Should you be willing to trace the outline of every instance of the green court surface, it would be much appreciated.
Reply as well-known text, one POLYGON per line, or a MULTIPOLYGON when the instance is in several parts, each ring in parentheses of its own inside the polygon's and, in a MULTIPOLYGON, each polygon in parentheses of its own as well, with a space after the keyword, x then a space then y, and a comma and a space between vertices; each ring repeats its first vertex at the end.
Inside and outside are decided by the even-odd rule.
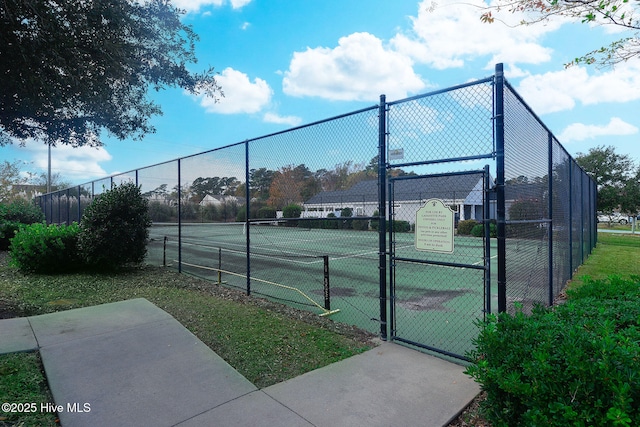
MULTIPOLYGON (((326 309, 340 310, 330 315, 331 320, 355 325, 375 333, 380 332, 379 237, 377 231, 364 231, 287 227, 281 221, 272 224, 250 225, 250 251, 251 295, 267 297, 321 314, 326 314, 326 309), (325 307, 325 291, 324 256, 328 257, 330 296, 330 307, 325 307)), ((396 336, 460 355, 471 349, 477 329, 473 322, 483 318, 485 301, 484 270, 427 264, 409 261, 396 261, 394 269, 387 265, 387 284, 393 278, 395 293, 392 309, 396 336)), ((214 287, 220 279, 224 285, 247 291, 247 231, 243 223, 225 224, 183 224, 181 232, 182 271, 208 279, 214 287)), ((456 237, 454 253, 446 254, 416 251, 413 233, 395 233, 394 251, 397 258, 480 266, 484 264, 483 239, 471 237, 456 237)), ((151 242, 148 247, 149 264, 161 265, 164 257, 168 266, 178 267, 178 224, 154 224, 150 231, 151 242)), ((495 271, 495 241, 492 241, 491 264, 495 271)), ((495 307, 495 280, 493 280, 492 303, 495 307)))

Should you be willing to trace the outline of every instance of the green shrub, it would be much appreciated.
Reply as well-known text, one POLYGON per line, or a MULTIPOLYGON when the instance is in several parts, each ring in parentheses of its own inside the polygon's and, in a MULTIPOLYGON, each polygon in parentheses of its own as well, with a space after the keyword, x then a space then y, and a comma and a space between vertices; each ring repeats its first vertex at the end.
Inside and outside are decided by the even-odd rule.
POLYGON ((308 218, 300 219, 298 222, 298 227, 300 228, 311 229, 315 229, 322 228, 324 221, 317 217, 306 217, 308 218))
POLYGON ((476 224, 471 230, 470 234, 475 237, 483 237, 484 235, 484 225, 482 224, 476 224))
POLYGON ((15 221, 8 221, 0 220, 0 250, 5 251, 9 249, 10 244, 10 240, 14 237, 16 233, 23 224, 19 222, 15 221))
POLYGON ((236 222, 245 222, 246 220, 246 205, 244 205, 239 208, 239 209, 236 216, 236 222))
POLYGON ((300 206, 296 204, 289 204, 283 208, 283 217, 286 218, 299 218, 301 214, 302 210, 301 206, 300 206))
POLYGON ((18 222, 24 224, 31 224, 45 221, 44 215, 41 209, 25 199, 19 198, 8 204, 4 205, 0 205, 0 221, 18 222))
POLYGON ((35 223, 30 225, 22 226, 11 241, 10 252, 11 263, 23 272, 42 273, 59 273, 77 270, 82 267, 82 263, 77 254, 77 239, 79 228, 77 222, 69 226, 63 225, 46 225, 42 223, 35 223))
POLYGON ((640 376, 638 369, 640 358, 640 305, 637 300, 640 278, 636 277, 631 280, 613 278, 603 281, 589 281, 576 291, 567 303, 553 308, 536 307, 530 316, 518 312, 514 315, 504 314, 490 316, 487 322, 479 322, 480 333, 475 342, 477 348, 468 354, 475 363, 465 371, 479 382, 488 395, 483 407, 484 416, 495 426, 635 426, 640 424, 640 376))
POLYGON ((149 215, 153 222, 169 222, 173 218, 177 218, 177 209, 165 203, 162 203, 158 201, 153 201, 149 203, 149 215))
POLYGON ((473 228, 480 224, 475 220, 471 219, 469 220, 465 220, 459 221, 457 229, 457 234, 460 235, 471 235, 472 233, 473 228))
POLYGON ((353 218, 352 227, 355 230, 365 231, 369 229, 369 220, 367 219, 358 219, 358 217, 353 218))
POLYGON ((265 206, 258 209, 257 214, 257 218, 266 219, 277 218, 277 214, 276 209, 272 207, 265 206))
POLYGON ((527 221, 541 221, 536 222, 512 224, 507 224, 506 229, 507 237, 531 239, 537 239, 545 235, 547 230, 542 226, 541 220, 545 217, 545 206, 539 199, 523 199, 514 201, 510 206, 508 212, 508 217, 510 220, 527 221))
POLYGON ((78 246, 82 257, 88 265, 95 268, 108 270, 117 269, 131 263, 141 263, 145 257, 148 232, 151 222, 148 211, 148 200, 141 196, 140 188, 132 183, 124 183, 119 186, 115 186, 98 197, 86 208, 80 224, 80 232, 78 238, 78 246))
POLYGON ((322 221, 322 228, 325 229, 339 229, 340 225, 339 223, 339 219, 337 217, 334 213, 329 213, 326 219, 322 221))
MULTIPOLYGON (((300 218, 302 211, 302 207, 294 203, 288 205, 283 208, 283 217, 288 219, 293 218, 300 218)), ((298 220, 291 220, 286 222, 286 226, 291 227, 298 227, 298 220)))
MULTIPOLYGON (((408 221, 400 220, 393 220, 393 232, 411 232, 411 225, 408 221)), ((372 220, 370 225, 372 230, 379 230, 379 220, 372 220)), ((391 226, 391 222, 387 220, 385 224, 387 232, 391 226)))
POLYGON ((393 223, 393 231, 396 232, 411 232, 411 226, 409 222, 408 221, 400 220, 394 220, 393 223))
POLYGON ((19 198, 8 204, 0 204, 0 250, 7 250, 10 245, 10 239, 14 237, 21 225, 27 225, 44 221, 44 215, 41 209, 25 199, 19 198))

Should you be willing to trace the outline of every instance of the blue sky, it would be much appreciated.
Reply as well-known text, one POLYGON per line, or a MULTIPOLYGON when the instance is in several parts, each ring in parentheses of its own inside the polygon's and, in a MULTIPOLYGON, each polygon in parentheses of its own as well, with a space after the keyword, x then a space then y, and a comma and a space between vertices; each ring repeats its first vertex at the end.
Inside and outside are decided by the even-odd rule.
MULTIPOLYGON (((510 27, 501 23, 485 24, 480 21, 480 0, 460 2, 441 1, 335 0, 174 0, 175 4, 189 12, 182 18, 201 36, 196 48, 199 63, 191 66, 195 72, 214 65, 226 96, 217 104, 206 98, 190 96, 177 88, 151 94, 163 109, 164 115, 152 119, 157 131, 141 141, 119 141, 104 135, 105 146, 99 149, 58 146, 52 150, 53 171, 72 184, 79 183, 235 143, 374 105, 383 92, 392 101, 490 76, 497 62, 503 62, 508 80, 572 155, 601 145, 613 147, 640 163, 640 62, 639 58, 610 69, 577 66, 566 69, 563 64, 624 35, 614 29, 558 20, 539 25, 510 27)), ((30 142, 23 149, 17 145, 0 147, 0 159, 28 161, 27 168, 38 173, 46 171, 47 157, 45 144, 30 142)), ((504 11, 499 17, 514 25, 523 18, 504 11)))

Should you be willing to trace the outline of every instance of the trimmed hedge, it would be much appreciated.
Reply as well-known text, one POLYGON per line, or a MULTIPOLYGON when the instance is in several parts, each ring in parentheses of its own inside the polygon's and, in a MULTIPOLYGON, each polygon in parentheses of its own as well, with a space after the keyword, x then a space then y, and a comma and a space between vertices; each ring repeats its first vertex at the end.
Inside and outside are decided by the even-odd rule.
POLYGON ((79 228, 77 222, 69 226, 63 225, 46 225, 42 222, 23 226, 11 240, 10 251, 11 264, 24 272, 33 273, 60 273, 78 270, 82 267, 82 263, 78 256, 77 243, 79 228))
POLYGON ((475 342, 477 348, 467 355, 476 363, 465 370, 477 381, 488 394, 483 406, 484 416, 495 426, 633 426, 640 425, 640 350, 640 276, 625 280, 615 276, 603 281, 588 281, 579 289, 567 292, 570 298, 565 304, 552 308, 537 306, 529 316, 520 311, 513 315, 505 313, 489 316, 488 321, 479 323, 480 333, 475 342))
MULTIPOLYGON (((478 223, 471 229, 471 233, 470 234, 475 237, 483 237, 484 235, 484 225, 479 223, 478 223)), ((497 237, 497 226, 494 222, 490 223, 490 237, 493 237, 491 238, 497 237)))
POLYGON ((78 236, 78 247, 86 264, 94 269, 111 270, 117 269, 129 264, 137 264, 143 261, 146 254, 146 245, 151 224, 148 207, 148 200, 141 195, 140 188, 133 183, 123 183, 102 194, 91 203, 85 210, 80 225, 80 232, 78 236))
MULTIPOLYGON (((388 220, 385 222, 387 231, 393 225, 393 232, 411 232, 411 225, 408 221, 402 220, 394 220, 392 225, 390 221, 388 220)), ((371 221, 371 227, 374 231, 379 229, 379 221, 371 221)))
POLYGON ((457 234, 460 235, 471 235, 472 233, 473 228, 480 224, 475 220, 470 219, 472 220, 465 220, 459 221, 457 229, 457 234))

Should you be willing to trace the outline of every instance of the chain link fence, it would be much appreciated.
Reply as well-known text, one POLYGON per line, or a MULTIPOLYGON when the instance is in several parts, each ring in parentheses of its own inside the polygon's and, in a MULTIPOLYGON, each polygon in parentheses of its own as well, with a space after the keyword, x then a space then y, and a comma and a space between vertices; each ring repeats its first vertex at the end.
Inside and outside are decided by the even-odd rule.
POLYGON ((518 304, 528 313, 536 304, 551 305, 558 296, 572 273, 586 258, 596 243, 596 187, 594 182, 569 155, 546 127, 510 85, 506 82, 504 96, 504 178, 506 245, 504 269, 506 273, 506 307, 512 311, 518 304))
MULTIPOLYGON (((390 261, 399 244, 412 251, 416 209, 430 198, 442 199, 455 213, 455 228, 463 221, 475 220, 483 229, 480 241, 464 235, 464 254, 456 253, 452 262, 468 265, 457 270, 431 265, 407 272, 410 290, 401 308, 434 303, 414 316, 403 313, 402 321, 417 341, 460 355, 470 344, 469 319, 481 318, 487 311, 512 310, 517 304, 530 311, 534 304, 551 304, 596 242, 595 214, 596 186, 501 75, 498 68, 494 76, 433 93, 387 103, 383 97, 379 105, 304 126, 106 178, 36 198, 49 223, 69 223, 80 220, 84 207, 113 185, 133 180, 148 200, 152 224, 146 262, 171 268, 258 296, 271 298, 385 335, 388 308, 398 315, 398 294, 386 295, 391 274, 397 273, 390 261), (424 180, 422 187, 401 183, 403 177, 443 175, 468 171, 470 175, 450 181, 424 180), (427 324, 445 313, 449 316, 435 341, 423 335, 427 324), (399 180, 391 195, 387 186, 392 180, 399 180), (455 336, 456 345, 446 345, 447 336, 455 336)), ((429 257, 414 254, 421 262, 429 257)))

